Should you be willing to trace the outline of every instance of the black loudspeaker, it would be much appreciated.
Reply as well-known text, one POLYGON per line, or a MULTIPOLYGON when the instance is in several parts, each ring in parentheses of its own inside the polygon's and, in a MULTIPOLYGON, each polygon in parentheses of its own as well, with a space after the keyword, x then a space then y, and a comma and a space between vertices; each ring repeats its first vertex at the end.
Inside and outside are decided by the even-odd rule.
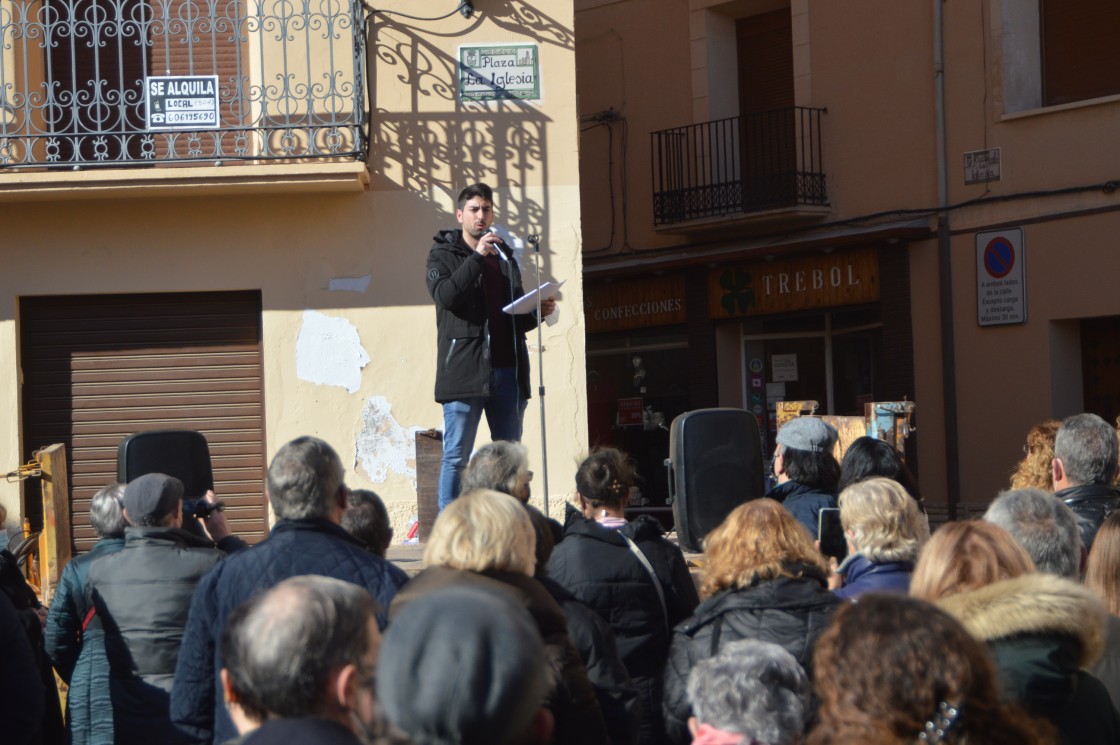
POLYGON ((185 498, 192 499, 202 498, 207 490, 213 489, 213 471, 207 441, 202 433, 191 430, 154 430, 132 434, 123 440, 118 448, 117 461, 117 480, 125 484, 140 476, 151 473, 162 473, 177 478, 184 483, 185 498))
POLYGON ((681 414, 673 420, 670 432, 669 486, 679 544, 685 551, 700 552, 703 538, 723 521, 734 508, 765 493, 765 467, 757 420, 751 413, 741 409, 717 408, 698 410, 681 414))

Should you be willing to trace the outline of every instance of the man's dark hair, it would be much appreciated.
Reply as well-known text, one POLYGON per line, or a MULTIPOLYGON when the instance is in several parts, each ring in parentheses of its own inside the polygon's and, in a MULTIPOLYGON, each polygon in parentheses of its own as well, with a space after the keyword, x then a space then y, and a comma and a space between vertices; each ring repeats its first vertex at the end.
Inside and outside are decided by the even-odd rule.
POLYGON ((1055 438, 1054 456, 1062 462, 1067 477, 1072 484, 1110 484, 1116 476, 1118 457, 1118 444, 1116 429, 1095 414, 1083 413, 1066 418, 1062 423, 1055 438))
POLYGON ((256 595, 231 613, 221 639, 221 656, 238 703, 248 715, 261 721, 270 718, 292 718, 322 715, 330 674, 351 663, 361 668, 373 642, 369 628, 377 607, 367 590, 350 583, 322 576, 300 576, 283 581, 267 592, 256 595))
POLYGON ((480 197, 493 205, 493 193, 492 189, 489 185, 480 182, 466 187, 460 193, 457 201, 458 209, 462 210, 466 203, 476 197, 480 197))
POLYGON ((175 516, 174 512, 170 512, 160 515, 145 515, 141 517, 129 519, 129 524, 135 527, 171 527, 174 522, 175 516))
POLYGON ((392 539, 393 532, 385 505, 379 496, 371 490, 355 489, 349 493, 349 505, 342 519, 342 527, 355 538, 364 544, 368 551, 385 558, 387 549, 392 539))
POLYGON ((784 469, 790 480, 828 494, 836 494, 841 472, 840 465, 831 453, 815 453, 783 446, 782 454, 784 469))
POLYGON ((285 444, 274 457, 268 470, 268 486, 270 502, 278 518, 295 519, 324 518, 328 516, 343 484, 344 470, 338 455, 329 444, 319 438, 304 436, 285 444))

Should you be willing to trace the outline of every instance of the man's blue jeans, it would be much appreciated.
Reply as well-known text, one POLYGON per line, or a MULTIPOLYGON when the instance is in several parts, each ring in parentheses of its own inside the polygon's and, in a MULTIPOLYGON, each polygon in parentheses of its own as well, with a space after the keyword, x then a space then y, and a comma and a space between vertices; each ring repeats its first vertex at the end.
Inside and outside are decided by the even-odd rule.
POLYGON ((492 440, 521 441, 523 417, 527 402, 520 394, 516 377, 516 368, 492 368, 490 375, 490 396, 443 403, 444 417, 443 450, 438 491, 438 504, 441 512, 458 495, 462 473, 470 458, 481 416, 485 412, 492 440))

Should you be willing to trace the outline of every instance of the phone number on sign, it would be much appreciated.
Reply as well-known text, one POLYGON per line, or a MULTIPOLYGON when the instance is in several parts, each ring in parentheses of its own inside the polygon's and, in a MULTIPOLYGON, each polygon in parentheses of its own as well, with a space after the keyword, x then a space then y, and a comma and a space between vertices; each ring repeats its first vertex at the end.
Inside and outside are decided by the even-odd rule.
POLYGON ((191 123, 212 124, 216 124, 216 117, 214 112, 168 112, 166 115, 166 123, 170 124, 191 123))

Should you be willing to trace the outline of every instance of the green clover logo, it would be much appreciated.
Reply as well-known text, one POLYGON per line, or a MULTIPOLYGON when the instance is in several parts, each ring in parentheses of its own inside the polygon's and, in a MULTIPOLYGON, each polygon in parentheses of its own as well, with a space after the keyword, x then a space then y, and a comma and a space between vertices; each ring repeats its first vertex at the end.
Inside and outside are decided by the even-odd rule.
POLYGON ((755 305, 755 297, 752 285, 752 275, 740 269, 733 269, 725 272, 721 275, 719 283, 725 292, 721 298, 721 304, 728 315, 745 314, 755 305))

